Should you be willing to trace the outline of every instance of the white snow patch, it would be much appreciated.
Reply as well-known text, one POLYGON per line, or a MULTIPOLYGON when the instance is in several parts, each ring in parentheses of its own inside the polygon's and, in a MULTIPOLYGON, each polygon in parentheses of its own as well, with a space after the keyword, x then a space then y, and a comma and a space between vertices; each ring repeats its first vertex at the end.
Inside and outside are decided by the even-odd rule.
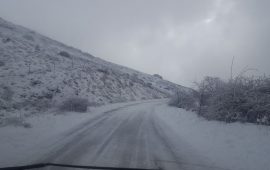
POLYGON ((181 144, 181 142, 186 143, 202 156, 214 163, 213 166, 231 170, 269 170, 270 164, 270 147, 269 143, 270 139, 270 127, 266 126, 252 124, 234 123, 227 124, 222 122, 214 121, 208 121, 197 116, 196 113, 177 108, 166 106, 168 105, 162 105, 156 109, 156 112, 162 120, 166 124, 166 128, 171 130, 170 134, 176 134, 179 138, 175 137, 175 143, 181 144))

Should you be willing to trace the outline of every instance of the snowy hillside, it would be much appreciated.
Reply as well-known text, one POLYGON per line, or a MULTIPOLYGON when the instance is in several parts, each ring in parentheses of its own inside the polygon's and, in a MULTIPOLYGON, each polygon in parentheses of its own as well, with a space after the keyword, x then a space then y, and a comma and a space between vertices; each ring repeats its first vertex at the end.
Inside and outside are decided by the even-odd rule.
POLYGON ((0 109, 1 113, 0 117, 6 115, 5 112, 12 112, 18 110, 42 110, 48 108, 57 106, 66 99, 76 96, 83 98, 87 98, 91 105, 98 105, 102 104, 147 99, 163 98, 168 97, 176 91, 189 91, 190 89, 174 84, 165 80, 158 76, 154 76, 146 74, 121 66, 100 59, 74 48, 70 47, 22 27, 8 22, 0 18, 0 97, 0 109))

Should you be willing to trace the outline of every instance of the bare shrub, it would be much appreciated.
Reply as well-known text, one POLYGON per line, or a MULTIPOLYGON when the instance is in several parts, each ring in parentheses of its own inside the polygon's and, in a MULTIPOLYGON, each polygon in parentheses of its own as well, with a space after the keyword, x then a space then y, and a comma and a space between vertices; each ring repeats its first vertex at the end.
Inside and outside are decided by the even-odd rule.
POLYGON ((3 39, 2 40, 3 43, 7 43, 11 41, 12 40, 8 37, 3 39))
POLYGON ((196 93, 194 92, 185 92, 177 91, 175 95, 173 96, 172 97, 170 101, 169 100, 169 105, 174 106, 185 109, 190 110, 194 110, 197 106, 196 93))
POLYGON ((152 87, 152 83, 148 82, 147 84, 146 82, 146 86, 150 88, 154 88, 152 87))
POLYGON ((158 74, 154 74, 153 76, 159 78, 159 79, 163 79, 163 77, 162 76, 158 74))
POLYGON ((244 122, 255 123, 259 124, 270 125, 270 77, 246 77, 242 75, 235 77, 226 82, 216 77, 205 77, 200 83, 196 83, 197 87, 197 94, 177 92, 172 98, 169 104, 175 106, 186 109, 193 109, 197 111, 198 115, 202 116, 209 120, 218 120, 228 122, 237 122, 235 121, 244 122))
POLYGON ((12 98, 14 94, 14 93, 11 89, 10 87, 6 86, 2 86, 2 89, 0 85, 1 90, 0 88, 0 95, 2 96, 0 96, 3 100, 10 101, 12 98))
POLYGON ((37 80, 31 79, 30 84, 32 86, 36 86, 41 84, 43 83, 39 80, 37 80))
POLYGON ((44 111, 50 108, 51 108, 52 104, 52 100, 50 99, 45 98, 42 96, 36 96, 34 99, 34 97, 30 99, 21 100, 20 102, 13 103, 11 107, 12 107, 12 108, 17 110, 30 108, 34 109, 38 111, 44 111))
POLYGON ((4 61, 0 61, 0 67, 4 66, 5 64, 5 62, 4 61))
POLYGON ((29 35, 30 34, 26 34, 22 36, 24 37, 23 38, 30 41, 34 41, 34 40, 33 36, 29 35))
POLYGON ((64 101, 62 105, 60 106, 60 110, 65 111, 84 112, 88 111, 87 110, 88 105, 89 103, 87 99, 79 98, 77 98, 73 97, 75 98, 70 98, 64 101))
POLYGON ((38 99, 31 102, 30 103, 32 106, 33 107, 40 111, 44 111, 50 108, 52 104, 52 103, 51 99, 47 99, 43 98, 44 99, 38 99))
POLYGON ((98 68, 97 71, 105 74, 109 74, 109 70, 107 69, 102 68, 98 68))
POLYGON ((31 124, 26 122, 20 117, 7 117, 9 118, 5 118, 3 121, 3 126, 13 126, 18 127, 18 126, 27 128, 31 128, 32 126, 31 124))
POLYGON ((60 55, 67 58, 71 58, 71 56, 68 52, 64 51, 62 51, 58 53, 60 55))
POLYGON ((202 82, 198 84, 198 90, 200 94, 199 99, 199 107, 198 111, 199 115, 206 117, 208 119, 212 119, 224 121, 229 122, 233 122, 237 121, 255 123, 270 125, 270 96, 268 92, 270 88, 270 78, 264 77, 256 77, 258 78, 250 77, 239 76, 232 79, 227 82, 222 81, 217 78, 206 77, 202 82))

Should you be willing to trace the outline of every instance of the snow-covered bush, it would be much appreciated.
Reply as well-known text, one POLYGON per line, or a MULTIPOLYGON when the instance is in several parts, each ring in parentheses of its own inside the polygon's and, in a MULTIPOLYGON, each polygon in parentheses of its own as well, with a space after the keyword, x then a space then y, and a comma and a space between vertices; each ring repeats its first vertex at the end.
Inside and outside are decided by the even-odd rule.
POLYGON ((1 98, 6 101, 10 101, 12 98, 14 94, 14 93, 11 89, 10 87, 6 86, 0 86, 0 98, 1 98))
POLYGON ((86 112, 87 110, 88 105, 89 103, 87 99, 74 97, 75 98, 70 98, 64 101, 60 107, 60 110, 65 111, 69 111, 82 112, 86 112))
POLYGON ((253 78, 246 77, 240 76, 242 77, 237 77, 227 82, 222 81, 218 78, 206 77, 202 82, 198 83, 199 101, 198 114, 207 118, 229 122, 233 122, 237 121, 263 124, 270 125, 270 78, 265 77, 253 78))
POLYGON ((160 79, 163 79, 163 77, 158 74, 156 74, 152 75, 160 79))
POLYGON ((3 126, 11 125, 12 126, 17 126, 15 127, 20 126, 26 128, 30 128, 32 127, 30 123, 25 122, 23 118, 22 117, 18 117, 12 116, 14 117, 8 117, 3 120, 2 125, 3 126))
POLYGON ((196 92, 183 92, 177 91, 177 93, 176 94, 172 96, 171 100, 169 101, 169 105, 174 106, 185 109, 189 110, 193 110, 197 108, 197 103, 196 92))
POLYGON ((109 74, 109 70, 102 68, 98 68, 97 71, 105 74, 109 74))
POLYGON ((29 102, 31 107, 36 109, 40 111, 43 111, 48 109, 51 108, 52 104, 52 103, 51 99, 49 99, 44 96, 40 96, 39 95, 40 99, 37 99, 29 102))
POLYGON ((22 36, 24 37, 23 38, 30 41, 34 41, 34 40, 33 36, 29 35, 30 34, 26 34, 22 36))
POLYGON ((186 109, 191 110, 189 109, 196 110, 199 115, 211 120, 217 120, 229 122, 233 122, 237 121, 255 123, 261 124, 270 125, 270 77, 260 77, 254 78, 239 76, 226 82, 216 77, 206 77, 199 83, 197 83, 197 93, 193 93, 177 92, 172 98, 169 104, 175 106, 186 109))
POLYGON ((5 65, 5 62, 4 61, 0 61, 0 67, 5 65))
POLYGON ((30 84, 32 86, 36 86, 42 84, 42 81, 38 80, 31 79, 30 84))
POLYGON ((7 43, 11 41, 12 40, 8 37, 3 39, 2 40, 3 43, 7 43))
POLYGON ((64 51, 62 51, 58 53, 60 55, 67 58, 71 58, 71 56, 68 52, 64 51))

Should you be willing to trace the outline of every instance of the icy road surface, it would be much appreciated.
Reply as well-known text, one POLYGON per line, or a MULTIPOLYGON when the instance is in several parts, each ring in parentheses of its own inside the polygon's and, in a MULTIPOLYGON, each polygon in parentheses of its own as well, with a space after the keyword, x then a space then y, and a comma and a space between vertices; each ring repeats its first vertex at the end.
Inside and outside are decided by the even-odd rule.
MULTIPOLYGON (((249 170, 257 169, 266 170, 270 167, 270 159, 269 155, 270 151, 269 143, 270 139, 270 128, 263 126, 236 123, 232 124, 226 124, 221 122, 209 121, 197 117, 195 113, 168 106, 166 100, 155 100, 151 101, 137 102, 122 104, 110 105, 102 107, 97 111, 90 108, 90 112, 81 114, 76 113, 72 114, 51 116, 45 114, 46 119, 41 117, 37 124, 33 120, 33 127, 29 129, 25 129, 17 127, 6 127, 0 128, 1 141, 0 150, 0 167, 11 165, 20 165, 45 162, 80 165, 141 168, 161 168, 167 170, 249 170)), ((58 168, 46 168, 49 169, 60 169, 58 168)))
POLYGON ((188 169, 192 170, 211 169, 217 169, 207 165, 189 146, 189 145, 182 142, 181 138, 175 134, 175 130, 171 129, 166 124, 170 122, 165 123, 161 116, 168 113, 160 111, 162 106, 164 109, 164 101, 159 101, 155 102, 148 102, 141 104, 135 104, 108 111, 93 118, 76 129, 66 134, 65 138, 73 138, 66 140, 62 139, 69 142, 59 143, 57 149, 37 162, 52 162, 64 164, 90 165, 99 166, 127 167, 136 168, 156 168, 160 167, 166 169, 188 169))
POLYGON ((181 142, 181 139, 175 134, 173 130, 168 127, 162 118, 162 114, 168 114, 166 113, 160 113, 160 107, 164 107, 164 101, 156 101, 154 102, 148 102, 141 104, 133 104, 108 111, 97 116, 91 119, 74 130, 67 133, 63 142, 58 143, 58 148, 38 161, 39 162, 51 162, 65 164, 87 165, 140 168, 156 168, 161 167, 165 169, 190 169, 195 170, 200 169, 212 169, 208 166, 204 167, 195 164, 206 164, 201 159, 192 153, 194 153, 190 147, 181 142), (188 163, 195 163, 193 165, 188 163))

